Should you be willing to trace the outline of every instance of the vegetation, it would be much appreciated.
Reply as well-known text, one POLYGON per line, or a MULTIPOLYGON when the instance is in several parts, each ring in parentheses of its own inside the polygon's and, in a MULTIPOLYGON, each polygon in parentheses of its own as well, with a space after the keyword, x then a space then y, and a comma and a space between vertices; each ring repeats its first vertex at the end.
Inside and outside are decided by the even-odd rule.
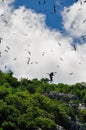
POLYGON ((25 79, 21 79, 21 81, 18 81, 14 76, 13 78, 13 74, 10 70, 9 72, 4 74, 4 73, 0 71, 0 130, 38 130, 36 129, 40 128, 43 130, 60 130, 56 128, 61 125, 63 130, 63 128, 67 130, 71 129, 75 130, 75 127, 79 128, 83 127, 83 130, 86 130, 85 125, 86 127, 86 111, 85 107, 86 97, 86 84, 84 83, 78 83, 74 85, 68 85, 60 83, 61 84, 49 84, 49 80, 44 78, 40 80, 35 79, 31 80, 25 79), (82 103, 84 105, 84 109, 83 107, 81 108, 82 103))

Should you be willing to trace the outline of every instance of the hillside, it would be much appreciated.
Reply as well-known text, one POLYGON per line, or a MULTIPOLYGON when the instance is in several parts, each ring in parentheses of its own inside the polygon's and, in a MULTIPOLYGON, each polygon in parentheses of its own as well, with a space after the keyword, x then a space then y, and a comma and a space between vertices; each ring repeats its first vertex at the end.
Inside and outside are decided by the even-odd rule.
POLYGON ((70 130, 74 130, 79 129, 86 130, 86 83, 77 83, 73 85, 68 85, 60 83, 61 84, 50 84, 48 80, 49 79, 44 79, 44 78, 40 80, 36 79, 31 80, 27 79, 21 79, 19 82, 14 76, 13 78, 13 74, 10 70, 8 73, 4 73, 0 71, 0 130, 50 130, 64 130, 62 129, 70 130))

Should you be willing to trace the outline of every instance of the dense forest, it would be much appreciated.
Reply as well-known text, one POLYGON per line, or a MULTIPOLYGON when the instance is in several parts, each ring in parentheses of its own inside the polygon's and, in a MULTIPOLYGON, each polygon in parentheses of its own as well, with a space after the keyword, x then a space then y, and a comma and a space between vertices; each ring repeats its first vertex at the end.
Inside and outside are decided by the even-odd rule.
POLYGON ((12 71, 7 72, 9 73, 4 73, 0 70, 0 130, 65 130, 86 130, 86 83, 77 83, 73 85, 62 84, 62 83, 57 84, 49 83, 49 80, 45 78, 40 79, 42 80, 35 79, 31 80, 23 78, 19 81, 14 77, 12 71))

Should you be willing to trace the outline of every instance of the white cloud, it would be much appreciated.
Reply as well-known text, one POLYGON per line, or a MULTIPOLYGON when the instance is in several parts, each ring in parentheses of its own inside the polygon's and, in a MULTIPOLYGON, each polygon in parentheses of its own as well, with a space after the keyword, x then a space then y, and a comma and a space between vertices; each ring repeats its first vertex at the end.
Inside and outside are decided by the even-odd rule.
POLYGON ((79 0, 78 2, 73 4, 73 5, 68 8, 64 8, 64 11, 62 12, 63 20, 63 24, 66 31, 72 36, 76 38, 78 38, 85 34, 86 34, 86 20, 85 22, 86 18, 86 12, 85 14, 86 10, 86 3, 84 3, 84 0, 81 5, 79 0))
MULTIPOLYGON (((3 38, 1 43, 0 46, 0 50, 2 57, 0 57, 0 69, 4 71, 8 71, 10 69, 14 72, 14 76, 18 78, 24 77, 33 78, 37 78, 48 77, 47 73, 53 72, 57 72, 55 76, 54 77, 54 82, 56 83, 60 82, 67 83, 73 83, 77 82, 86 81, 85 75, 86 69, 86 60, 85 62, 86 56, 86 44, 80 45, 77 46, 77 51, 74 51, 72 46, 71 45, 73 41, 73 37, 75 37, 77 31, 78 35, 78 36, 82 35, 78 33, 79 29, 81 34, 82 33, 85 31, 84 28, 82 30, 81 23, 79 27, 77 27, 77 19, 82 20, 82 17, 83 17, 84 20, 84 16, 80 17, 78 19, 78 7, 78 3, 70 7, 71 11, 67 13, 66 11, 67 9, 65 8, 63 13, 63 17, 64 21, 63 23, 65 28, 68 33, 70 33, 71 37, 69 37, 69 35, 65 36, 58 32, 57 31, 48 29, 45 23, 45 19, 46 19, 45 15, 36 13, 32 10, 24 8, 26 7, 21 7, 17 9, 15 9, 7 3, 5 2, 0 2, 0 32, 0 37, 3 38), (29 64, 27 64, 27 63, 30 57, 30 61, 29 64), (73 73, 72 76, 68 74, 73 73), (72 26, 71 25, 73 24, 73 28, 71 28, 72 26), (76 12, 76 14, 74 13, 72 12, 76 12), (76 9, 77 6, 77 11, 76 9)), ((85 11, 85 8, 83 4, 82 10, 80 10, 79 9, 80 13, 81 11, 85 11)))

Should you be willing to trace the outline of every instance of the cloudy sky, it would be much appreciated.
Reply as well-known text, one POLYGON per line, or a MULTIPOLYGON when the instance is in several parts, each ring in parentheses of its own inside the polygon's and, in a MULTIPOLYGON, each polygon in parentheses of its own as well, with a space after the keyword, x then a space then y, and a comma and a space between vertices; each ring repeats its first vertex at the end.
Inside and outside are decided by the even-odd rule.
POLYGON ((20 0, 3 0, 5 1, 0 0, 0 69, 5 72, 12 70, 14 74, 14 76, 20 79, 25 77, 29 79, 38 78, 38 79, 43 78, 49 78, 47 73, 56 72, 54 78, 54 83, 65 83, 70 84, 78 82, 86 82, 86 2, 83 0, 75 1, 71 0, 67 0, 65 3, 63 0, 61 4, 59 0, 51 0, 51 4, 49 0, 35 0, 35 4, 33 0, 32 1, 32 3, 28 0, 28 2, 24 0, 21 0, 21 2, 17 2, 20 0))

